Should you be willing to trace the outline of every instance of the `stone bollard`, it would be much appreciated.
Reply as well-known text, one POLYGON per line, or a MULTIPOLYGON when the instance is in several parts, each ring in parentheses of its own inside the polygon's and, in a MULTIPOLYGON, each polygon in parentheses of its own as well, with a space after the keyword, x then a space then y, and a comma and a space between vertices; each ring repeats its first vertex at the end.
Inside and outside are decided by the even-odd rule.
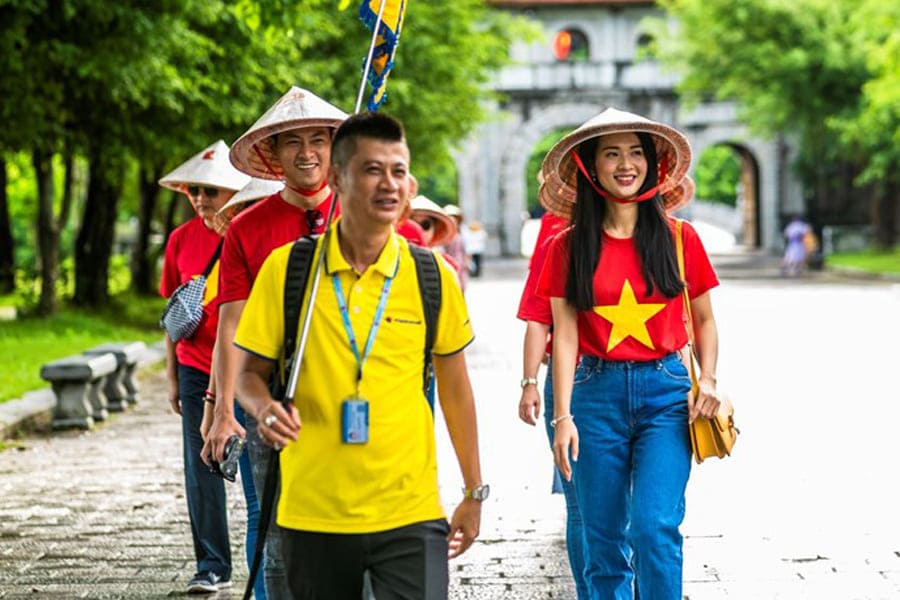
POLYGON ((105 378, 116 371, 117 365, 116 357, 111 353, 92 356, 75 355, 53 361, 42 366, 41 371, 41 378, 51 383, 57 400, 54 408, 53 421, 54 429, 73 427, 90 430, 95 420, 100 421, 107 419, 107 400, 102 388, 105 378))
POLYGON ((91 356, 109 353, 114 355, 117 361, 117 367, 115 372, 107 377, 104 389, 107 398, 109 412, 122 412, 130 405, 136 404, 138 400, 138 387, 134 377, 135 370, 139 359, 147 349, 143 342, 137 342, 107 343, 88 350, 83 354, 91 356))

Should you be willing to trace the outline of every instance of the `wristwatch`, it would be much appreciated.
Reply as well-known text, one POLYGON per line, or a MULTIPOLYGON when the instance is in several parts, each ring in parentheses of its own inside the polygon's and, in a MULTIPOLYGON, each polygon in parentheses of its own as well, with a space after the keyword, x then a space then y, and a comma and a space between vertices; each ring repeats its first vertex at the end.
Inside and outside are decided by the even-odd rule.
POLYGON ((463 488, 464 498, 470 498, 480 502, 482 502, 489 497, 490 489, 489 485, 485 484, 481 484, 471 489, 463 488))
POLYGON ((539 380, 535 377, 523 377, 520 382, 520 386, 523 390, 527 385, 537 385, 539 380))

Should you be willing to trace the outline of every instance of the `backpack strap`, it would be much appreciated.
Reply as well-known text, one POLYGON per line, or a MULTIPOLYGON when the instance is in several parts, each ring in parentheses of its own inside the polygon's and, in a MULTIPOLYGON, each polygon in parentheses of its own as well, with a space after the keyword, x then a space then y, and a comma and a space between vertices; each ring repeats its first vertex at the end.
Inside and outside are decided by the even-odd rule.
MULTIPOLYGON (((410 244, 409 248, 415 262, 418 282, 426 324, 426 335, 424 351, 423 387, 426 393, 433 375, 432 350, 435 339, 437 322, 441 304, 441 278, 436 256, 432 250, 410 244)), ((432 410, 433 406, 429 400, 432 410)))
POLYGON ((284 293, 284 318, 283 371, 274 375, 272 383, 273 398, 280 401, 286 390, 287 378, 291 371, 296 343, 300 312, 312 265, 318 236, 305 236, 295 241, 292 246, 286 270, 284 293))
MULTIPOLYGON (((285 331, 283 372, 276 368, 270 381, 273 398, 280 402, 285 392, 285 388, 292 366, 300 311, 312 264, 318 236, 305 236, 293 243, 287 265, 284 291, 284 313, 285 331)), ((249 600, 253 593, 253 587, 260 570, 268 529, 271 522, 280 470, 280 452, 272 452, 265 478, 264 490, 256 490, 260 495, 260 511, 256 545, 253 558, 249 566, 249 577, 242 600, 249 600)))

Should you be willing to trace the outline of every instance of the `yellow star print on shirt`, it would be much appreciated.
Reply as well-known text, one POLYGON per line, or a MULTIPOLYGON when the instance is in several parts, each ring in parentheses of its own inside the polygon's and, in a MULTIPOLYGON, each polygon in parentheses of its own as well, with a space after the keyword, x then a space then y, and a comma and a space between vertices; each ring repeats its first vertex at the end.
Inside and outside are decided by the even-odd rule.
POLYGON ((593 311, 611 323, 612 327, 608 342, 607 352, 611 352, 620 343, 630 336, 651 349, 655 348, 646 325, 646 322, 664 308, 667 304, 638 304, 633 289, 627 278, 623 285, 617 305, 595 306, 593 311))

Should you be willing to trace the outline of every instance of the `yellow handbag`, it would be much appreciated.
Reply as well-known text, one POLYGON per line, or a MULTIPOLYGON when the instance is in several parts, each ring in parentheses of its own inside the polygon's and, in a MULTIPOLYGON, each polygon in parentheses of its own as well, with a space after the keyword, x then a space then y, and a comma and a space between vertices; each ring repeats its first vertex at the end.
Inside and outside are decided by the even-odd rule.
MULTIPOLYGON (((733 403, 726 397, 722 397, 717 415, 711 419, 698 416, 690 426, 690 436, 693 455, 698 465, 708 458, 714 456, 720 458, 730 455, 740 431, 735 427, 733 403)), ((676 222, 676 250, 680 277, 685 283, 683 298, 686 314, 686 325, 689 341, 689 356, 685 357, 690 375, 693 397, 696 398, 699 390, 698 376, 699 366, 695 351, 691 307, 685 276, 683 239, 682 234, 682 222, 679 218, 676 222)))

